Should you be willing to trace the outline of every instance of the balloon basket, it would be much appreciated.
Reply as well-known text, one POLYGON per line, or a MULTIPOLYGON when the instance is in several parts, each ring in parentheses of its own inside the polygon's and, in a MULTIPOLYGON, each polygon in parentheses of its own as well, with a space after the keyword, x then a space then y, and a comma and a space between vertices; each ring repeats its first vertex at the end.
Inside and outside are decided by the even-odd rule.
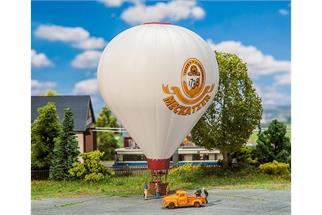
POLYGON ((151 196, 157 197, 159 195, 161 198, 161 196, 165 196, 169 193, 167 193, 168 189, 168 185, 169 183, 167 181, 168 170, 151 170, 151 180, 148 184, 148 194, 151 196), (159 191, 159 194, 156 192, 159 191))
POLYGON ((152 181, 151 180, 148 184, 148 195, 156 197, 157 195, 157 190, 156 186, 159 186, 159 190, 160 196, 166 196, 167 194, 167 192, 168 182, 159 182, 158 185, 152 181))

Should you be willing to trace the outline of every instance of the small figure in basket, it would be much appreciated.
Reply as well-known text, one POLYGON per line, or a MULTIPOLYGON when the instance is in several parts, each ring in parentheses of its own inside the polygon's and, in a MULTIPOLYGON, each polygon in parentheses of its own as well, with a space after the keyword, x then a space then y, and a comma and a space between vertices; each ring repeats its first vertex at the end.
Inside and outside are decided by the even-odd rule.
POLYGON ((159 199, 160 197, 160 188, 158 182, 156 182, 155 185, 156 194, 156 198, 159 199))

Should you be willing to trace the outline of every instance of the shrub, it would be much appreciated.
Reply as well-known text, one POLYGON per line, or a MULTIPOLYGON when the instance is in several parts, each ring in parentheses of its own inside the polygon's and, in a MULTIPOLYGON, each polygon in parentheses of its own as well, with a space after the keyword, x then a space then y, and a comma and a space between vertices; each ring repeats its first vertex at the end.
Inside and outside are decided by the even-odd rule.
POLYGON ((111 174, 111 173, 100 161, 104 154, 104 152, 101 152, 97 150, 95 151, 86 153, 82 153, 81 156, 83 160, 83 163, 76 162, 74 163, 72 168, 69 170, 69 174, 74 178, 80 179, 84 179, 86 181, 95 182, 108 178, 111 174))
POLYGON ((201 165, 185 164, 185 165, 174 168, 170 170, 169 174, 175 177, 177 177, 184 181, 188 182, 189 181, 195 181, 199 179, 203 176, 204 172, 204 171, 201 165))
POLYGON ((280 162, 274 160, 273 162, 262 164, 259 167, 259 169, 265 173, 275 175, 284 175, 289 173, 289 164, 280 162))
POLYGON ((86 181, 93 182, 97 182, 102 180, 106 177, 101 173, 92 173, 85 175, 85 176, 84 180, 86 181))

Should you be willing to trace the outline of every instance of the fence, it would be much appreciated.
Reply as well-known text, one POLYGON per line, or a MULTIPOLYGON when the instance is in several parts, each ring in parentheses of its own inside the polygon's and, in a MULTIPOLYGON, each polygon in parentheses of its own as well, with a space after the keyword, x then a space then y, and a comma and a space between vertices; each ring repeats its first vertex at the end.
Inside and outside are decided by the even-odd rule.
POLYGON ((31 170, 31 180, 47 180, 49 177, 49 170, 31 170))
MULTIPOLYGON (((115 176, 149 176, 151 175, 151 171, 145 167, 140 167, 132 166, 130 167, 127 166, 123 167, 109 167, 109 169, 115 173, 115 176)), ((31 180, 47 180, 49 177, 49 170, 31 170, 31 180)), ((207 168, 218 167, 221 167, 218 165, 203 165, 207 168)), ((170 167, 172 168, 180 166, 181 165, 177 165, 170 167)))
POLYGON ((110 169, 115 172, 115 176, 149 176, 151 175, 151 171, 148 169, 144 167, 111 167, 110 169))
MULTIPOLYGON (((151 170, 147 169, 147 167, 138 167, 134 166, 128 167, 130 166, 125 166, 123 167, 109 167, 110 170, 114 171, 116 177, 117 176, 150 176, 151 174, 151 170)), ((220 165, 202 165, 206 168, 219 168, 222 166, 220 165)), ((182 166, 183 165, 173 165, 175 166, 171 166, 170 169, 182 166)))

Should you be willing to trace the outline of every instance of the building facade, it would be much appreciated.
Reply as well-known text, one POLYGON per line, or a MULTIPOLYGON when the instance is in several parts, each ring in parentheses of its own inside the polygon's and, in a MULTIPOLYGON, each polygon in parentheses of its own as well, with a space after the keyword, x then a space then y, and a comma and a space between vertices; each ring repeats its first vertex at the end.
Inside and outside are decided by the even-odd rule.
MULTIPOLYGON (((219 150, 208 150, 203 147, 200 147, 194 144, 191 140, 191 136, 187 136, 184 140, 180 145, 174 154, 170 159, 171 161, 171 165, 181 165, 189 163, 195 164, 199 164, 214 165, 218 164, 223 157, 219 150)), ((119 166, 137 166, 146 167, 146 158, 142 150, 138 146, 132 138, 125 133, 124 138, 124 147, 116 149, 116 153, 114 166, 118 167, 119 166)))

